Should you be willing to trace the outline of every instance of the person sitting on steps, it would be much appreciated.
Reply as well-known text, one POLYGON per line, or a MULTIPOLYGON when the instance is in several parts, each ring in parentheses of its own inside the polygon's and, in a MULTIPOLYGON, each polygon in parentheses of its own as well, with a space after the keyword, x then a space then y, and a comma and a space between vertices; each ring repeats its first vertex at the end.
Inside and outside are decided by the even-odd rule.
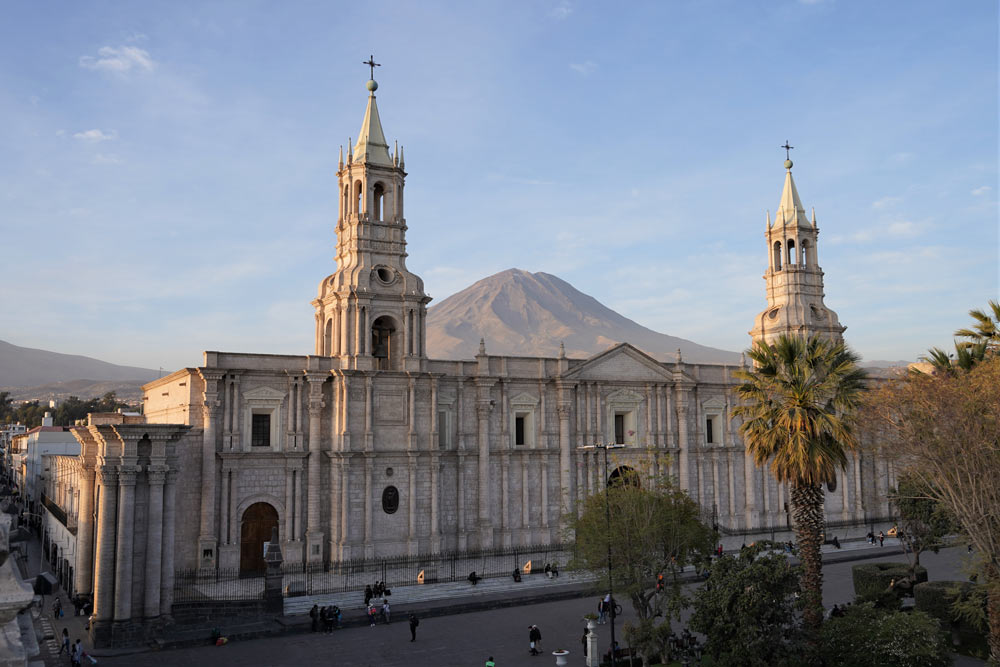
POLYGON ((476 572, 472 571, 468 576, 468 580, 472 585, 476 585, 482 577, 478 576, 476 572))

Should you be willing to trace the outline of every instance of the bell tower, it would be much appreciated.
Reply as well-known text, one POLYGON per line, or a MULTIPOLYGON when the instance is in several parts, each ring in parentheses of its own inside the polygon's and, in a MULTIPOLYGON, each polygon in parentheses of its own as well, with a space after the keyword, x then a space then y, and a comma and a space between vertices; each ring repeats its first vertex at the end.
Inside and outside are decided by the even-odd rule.
POLYGON ((375 62, 370 59, 372 77, 367 83, 368 101, 358 139, 352 148, 349 140, 346 163, 342 147, 338 167, 339 214, 337 223, 336 272, 319 283, 318 296, 312 303, 315 308, 315 355, 339 358, 339 368, 363 370, 420 371, 424 365, 426 304, 432 299, 424 293, 422 280, 406 268, 406 225, 403 206, 405 173, 402 147, 395 147, 391 155, 383 132, 375 97, 378 85, 373 77, 375 62))
MULTIPOLYGON (((768 268, 764 276, 768 307, 756 317, 753 330, 749 332, 754 342, 761 340, 771 342, 783 334, 807 336, 815 334, 837 341, 842 340, 842 334, 846 327, 841 325, 835 312, 824 306, 823 272, 818 264, 817 241, 819 232, 814 211, 808 220, 791 173, 793 162, 787 158, 785 162, 786 174, 781 200, 773 224, 768 213, 766 220, 766 233, 768 268)), ((792 148, 786 141, 786 154, 792 148)))

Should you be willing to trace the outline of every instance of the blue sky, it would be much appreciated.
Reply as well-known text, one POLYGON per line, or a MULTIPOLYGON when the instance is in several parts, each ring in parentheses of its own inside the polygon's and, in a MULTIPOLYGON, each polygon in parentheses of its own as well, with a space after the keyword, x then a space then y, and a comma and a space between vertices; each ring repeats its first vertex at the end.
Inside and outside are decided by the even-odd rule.
POLYGON ((849 342, 868 359, 914 359, 932 345, 951 346, 951 331, 968 323, 967 311, 998 297, 998 3, 796 1, 607 3, 553 0, 533 2, 402 3, 118 2, 9 3, 0 30, 0 228, 4 242, 0 340, 165 370, 200 364, 202 349, 311 354, 314 329, 311 301, 319 281, 334 270, 337 148, 357 135, 365 105, 366 58, 375 53, 381 117, 388 138, 405 145, 409 265, 437 301, 492 273, 513 267, 553 273, 646 327, 716 347, 744 349, 755 314, 764 308, 764 210, 777 208, 784 172, 782 142, 791 140, 796 182, 806 208, 816 208, 828 306, 838 312, 849 342))

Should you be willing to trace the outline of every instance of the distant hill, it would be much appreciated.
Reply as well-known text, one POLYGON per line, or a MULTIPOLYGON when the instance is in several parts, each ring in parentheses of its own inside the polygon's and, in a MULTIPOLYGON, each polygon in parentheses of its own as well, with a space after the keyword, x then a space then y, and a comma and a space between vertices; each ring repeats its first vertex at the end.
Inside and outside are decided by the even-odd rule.
POLYGON ((114 392, 119 400, 132 403, 141 403, 142 393, 141 386, 146 382, 138 381, 97 381, 82 379, 25 387, 0 387, 0 389, 9 393, 11 399, 17 401, 26 401, 37 400, 46 401, 51 400, 62 401, 73 396, 85 401, 94 398, 100 398, 109 392, 114 392))
POLYGON ((571 357, 588 357, 621 342, 628 342, 661 361, 672 361, 679 347, 686 362, 739 363, 740 353, 703 346, 688 340, 653 331, 617 313, 554 275, 510 269, 479 281, 428 309, 427 324, 427 354, 432 359, 471 359, 476 355, 480 338, 486 338, 487 353, 497 355, 556 356, 561 342, 565 344, 566 354, 571 357))
POLYGON ((148 369, 118 365, 79 355, 72 355, 31 348, 17 346, 0 340, 0 388, 13 387, 36 387, 40 385, 86 379, 91 382, 118 381, 144 383, 154 379, 159 375, 159 371, 148 369))

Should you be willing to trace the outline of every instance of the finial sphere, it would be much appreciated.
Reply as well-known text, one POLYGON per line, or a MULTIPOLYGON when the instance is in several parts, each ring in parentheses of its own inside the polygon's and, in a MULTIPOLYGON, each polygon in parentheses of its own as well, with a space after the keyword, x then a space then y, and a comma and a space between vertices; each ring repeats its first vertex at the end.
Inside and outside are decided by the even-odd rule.
POLYGON ((791 169, 793 165, 793 163, 790 159, 786 159, 784 163, 784 167, 787 169, 791 169))
POLYGON ((372 79, 367 82, 366 86, 369 91, 374 92, 377 90, 378 86, 377 82, 372 79))

